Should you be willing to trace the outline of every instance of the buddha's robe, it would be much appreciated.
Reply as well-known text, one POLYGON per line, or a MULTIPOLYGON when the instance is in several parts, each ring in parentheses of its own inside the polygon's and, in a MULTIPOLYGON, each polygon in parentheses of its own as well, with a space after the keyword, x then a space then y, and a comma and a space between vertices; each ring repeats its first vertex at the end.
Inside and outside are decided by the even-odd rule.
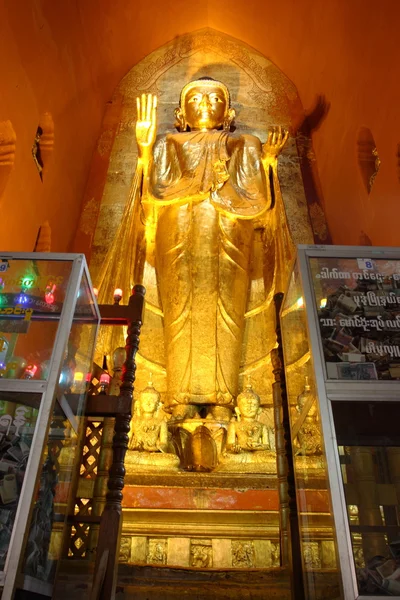
POLYGON ((149 181, 149 195, 142 199, 146 213, 152 204, 156 209, 158 222, 155 242, 156 254, 156 270, 164 321, 168 397, 167 406, 212 404, 223 406, 232 405, 237 393, 239 368, 249 285, 250 263, 252 259, 254 224, 262 222, 263 216, 271 206, 270 192, 261 161, 261 141, 252 135, 236 135, 221 131, 199 131, 186 133, 171 133, 158 139, 155 146, 149 181))

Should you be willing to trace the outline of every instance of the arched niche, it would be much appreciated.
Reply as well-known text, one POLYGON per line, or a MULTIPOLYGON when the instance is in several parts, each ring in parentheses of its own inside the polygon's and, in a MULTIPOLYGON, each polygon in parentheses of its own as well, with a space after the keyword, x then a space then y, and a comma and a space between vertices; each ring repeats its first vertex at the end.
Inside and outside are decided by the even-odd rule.
MULTIPOLYGON (((223 34, 207 29, 180 37, 146 57, 125 76, 116 90, 105 116, 103 128, 95 153, 75 249, 88 252, 92 277, 96 286, 109 248, 113 242, 124 212, 138 158, 135 137, 136 97, 144 92, 158 95, 158 134, 175 129, 174 109, 178 106, 181 89, 189 81, 204 76, 209 76, 224 82, 230 91, 233 106, 236 111, 236 127, 239 132, 250 133, 265 141, 270 127, 280 125, 289 130, 290 137, 279 160, 279 180, 291 237, 294 243, 310 244, 314 241, 303 184, 295 136, 298 127, 304 116, 300 99, 292 82, 270 61, 243 43, 223 34), (81 247, 83 241, 88 244, 87 248, 81 247)), ((272 402, 271 395, 272 369, 270 353, 275 343, 273 295, 276 290, 273 282, 262 304, 262 311, 247 319, 243 358, 242 381, 251 372, 253 384, 267 404, 272 402), (247 337, 257 338, 257 343, 247 344, 247 337), (258 322, 262 322, 263 334, 259 335, 258 322)), ((146 333, 142 335, 139 361, 144 367, 138 373, 138 390, 146 384, 147 371, 154 373, 160 394, 165 392, 166 375, 162 317, 158 305, 158 291, 154 267, 149 269, 147 276, 146 333)), ((260 296, 264 296, 264 283, 260 284, 260 296)), ((103 347, 101 353, 106 354, 112 349, 103 347)), ((115 288, 121 284, 116 279, 115 288)))
POLYGON ((10 120, 0 122, 0 202, 15 161, 16 143, 16 135, 10 120))
POLYGON ((185 83, 197 77, 210 76, 224 82, 231 92, 232 104, 236 111, 236 125, 238 130, 255 134, 264 142, 270 125, 281 125, 289 130, 291 135, 280 159, 280 182, 291 232, 295 243, 312 243, 314 239, 311 229, 300 169, 295 137, 295 133, 304 116, 303 108, 295 86, 272 62, 241 41, 209 28, 181 36, 152 53, 131 69, 118 86, 111 101, 107 107, 102 130, 94 156, 75 243, 75 250, 85 251, 89 258, 94 280, 112 241, 123 213, 136 165, 137 157, 134 129, 134 122, 136 118, 136 97, 143 93, 153 93, 159 96, 158 123, 158 133, 174 128, 174 110, 178 103, 181 89, 185 83))

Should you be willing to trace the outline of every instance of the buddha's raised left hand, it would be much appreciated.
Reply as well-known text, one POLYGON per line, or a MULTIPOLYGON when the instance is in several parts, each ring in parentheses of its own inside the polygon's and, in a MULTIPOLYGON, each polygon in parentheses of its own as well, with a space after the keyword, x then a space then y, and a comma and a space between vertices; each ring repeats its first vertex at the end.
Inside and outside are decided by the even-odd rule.
POLYGON ((262 145, 262 157, 263 161, 276 160, 283 148, 289 136, 289 132, 280 126, 269 129, 267 141, 262 145))

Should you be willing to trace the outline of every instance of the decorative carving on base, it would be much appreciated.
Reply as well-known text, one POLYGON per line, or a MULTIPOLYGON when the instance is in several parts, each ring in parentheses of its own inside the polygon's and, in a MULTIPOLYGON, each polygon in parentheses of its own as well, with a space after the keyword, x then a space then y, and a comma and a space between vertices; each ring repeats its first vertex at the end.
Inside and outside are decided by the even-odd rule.
POLYGON ((240 568, 250 568, 254 567, 254 547, 252 541, 232 541, 232 566, 240 568))
POLYGON ((303 545, 303 556, 305 568, 309 570, 321 569, 321 563, 320 550, 318 542, 304 542, 303 545))
POLYGON ((149 539, 149 544, 147 558, 147 564, 166 564, 167 560, 167 541, 164 539, 149 539))
POLYGON ((191 566, 194 567, 203 569, 204 568, 210 568, 213 566, 212 553, 212 540, 198 540, 191 543, 191 566))
POLYGON ((130 561, 131 555, 131 538, 129 537, 122 537, 121 540, 120 545, 119 562, 123 562, 126 563, 130 561))

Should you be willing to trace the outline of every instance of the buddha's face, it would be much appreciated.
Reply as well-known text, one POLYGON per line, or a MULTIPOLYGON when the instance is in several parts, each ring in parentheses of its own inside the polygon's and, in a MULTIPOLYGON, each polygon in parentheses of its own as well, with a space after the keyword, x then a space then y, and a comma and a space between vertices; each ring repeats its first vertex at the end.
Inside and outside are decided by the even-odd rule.
POLYGON ((222 127, 227 116, 228 112, 227 100, 223 91, 218 85, 214 86, 209 85, 205 86, 198 85, 190 89, 187 93, 185 97, 183 109, 186 123, 192 130, 207 130, 218 129, 222 127))
POLYGON ((158 395, 153 392, 142 392, 140 402, 141 413, 144 414, 150 415, 154 414, 158 406, 158 395))
POLYGON ((250 397, 240 398, 238 401, 238 405, 240 412, 243 417, 248 418, 255 419, 258 413, 259 409, 259 400, 256 398, 248 396, 250 397))

